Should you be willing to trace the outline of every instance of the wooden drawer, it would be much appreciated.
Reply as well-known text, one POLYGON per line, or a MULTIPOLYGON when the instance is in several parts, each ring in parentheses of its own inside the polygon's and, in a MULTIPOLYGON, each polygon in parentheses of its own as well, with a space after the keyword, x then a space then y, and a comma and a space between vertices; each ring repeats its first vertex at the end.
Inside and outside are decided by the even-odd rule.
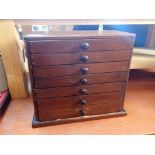
POLYGON ((110 92, 112 93, 107 93, 95 94, 79 96, 61 97, 57 98, 43 99, 38 99, 37 101, 38 109, 43 110, 61 109, 66 108, 76 108, 80 107, 89 106, 95 104, 109 104, 111 103, 118 104, 122 102, 123 102, 124 96, 124 92, 110 92))
POLYGON ((42 77, 38 77, 34 76, 34 87, 37 88, 46 88, 53 87, 70 86, 84 84, 94 84, 108 82, 126 81, 127 79, 128 72, 113 72, 109 73, 93 74, 84 75, 80 75, 78 76, 76 75, 71 76, 53 77, 51 76, 43 78, 42 77))
POLYGON ((84 64, 79 64, 67 65, 49 66, 37 67, 33 67, 33 73, 35 77, 41 77, 58 76, 74 75, 78 75, 82 74, 81 71, 82 68, 88 68, 88 74, 95 73, 93 74, 98 73, 110 72, 121 71, 127 71, 129 68, 129 61, 125 61, 121 62, 110 62, 102 63, 84 64))
POLYGON ((134 38, 124 38, 126 37, 118 38, 112 38, 108 37, 110 38, 98 39, 91 39, 69 40, 46 40, 30 41, 30 49, 31 53, 55 53, 60 52, 60 53, 64 52, 68 52, 87 51, 93 51, 112 50, 119 50, 132 49, 134 42, 134 38))
POLYGON ((48 54, 33 54, 31 57, 32 61, 32 65, 35 66, 55 65, 71 64, 88 63, 102 62, 121 61, 129 60, 131 56, 131 51, 129 50, 121 50, 117 51, 109 51, 91 52, 82 52, 66 53, 48 54))
POLYGON ((78 86, 62 87, 53 88, 43 89, 35 89, 34 91, 37 98, 48 98, 52 97, 69 96, 77 96, 81 94, 86 94, 101 93, 108 92, 121 91, 125 91, 126 82, 115 82, 111 83, 107 83, 97 84, 90 85, 78 86))
POLYGON ((40 109, 39 112, 39 120, 41 121, 45 121, 57 119, 63 119, 67 118, 80 117, 82 115, 84 115, 81 113, 85 113, 84 114, 85 115, 89 116, 90 115, 96 115, 109 113, 122 111, 123 110, 122 107, 122 103, 117 104, 113 103, 108 103, 110 104, 101 104, 91 105, 86 107, 80 108, 73 108, 57 109, 51 110, 47 108, 48 109, 40 109))

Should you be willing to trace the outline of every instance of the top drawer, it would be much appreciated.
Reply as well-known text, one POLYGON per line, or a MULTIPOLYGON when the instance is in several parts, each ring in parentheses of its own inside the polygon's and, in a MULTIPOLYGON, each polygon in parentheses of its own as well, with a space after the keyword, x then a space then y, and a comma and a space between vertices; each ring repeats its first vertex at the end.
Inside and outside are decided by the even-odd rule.
POLYGON ((30 41, 30 51, 33 53, 54 53, 61 52, 59 53, 66 52, 85 51, 92 51, 115 50, 119 50, 132 49, 134 42, 134 38, 105 38, 103 39, 90 39, 72 40, 46 40, 34 41, 30 41))

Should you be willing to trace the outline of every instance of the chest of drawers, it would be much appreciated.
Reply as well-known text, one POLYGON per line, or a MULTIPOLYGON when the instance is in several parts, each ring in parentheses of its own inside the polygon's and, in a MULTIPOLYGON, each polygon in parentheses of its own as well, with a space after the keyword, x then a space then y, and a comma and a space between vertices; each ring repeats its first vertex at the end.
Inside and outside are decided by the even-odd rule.
POLYGON ((129 69, 135 37, 135 35, 130 33, 115 31, 75 31, 71 32, 62 32, 38 34, 34 35, 29 35, 25 37, 26 48, 31 80, 34 109, 34 116, 32 126, 36 127, 71 122, 80 121, 97 118, 105 118, 115 116, 122 116, 126 114, 125 110, 123 108, 126 88, 128 79, 129 69))

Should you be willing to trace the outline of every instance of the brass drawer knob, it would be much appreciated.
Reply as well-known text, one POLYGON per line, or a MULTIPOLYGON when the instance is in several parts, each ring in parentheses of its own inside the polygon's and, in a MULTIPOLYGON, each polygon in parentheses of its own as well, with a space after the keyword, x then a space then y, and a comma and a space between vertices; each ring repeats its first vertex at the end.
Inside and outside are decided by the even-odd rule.
POLYGON ((84 42, 80 45, 80 47, 82 50, 86 50, 89 49, 90 45, 88 44, 90 43, 84 42))
POLYGON ((87 90, 83 88, 80 90, 81 95, 82 94, 86 94, 87 92, 87 90))
POLYGON ((83 79, 81 79, 80 82, 82 84, 87 84, 88 80, 85 78, 83 79))
POLYGON ((80 99, 80 104, 82 105, 84 105, 88 102, 84 99, 80 99))
POLYGON ((86 55, 83 56, 79 59, 83 62, 87 62, 88 60, 88 56, 86 55))
POLYGON ((80 70, 82 74, 87 74, 88 72, 88 68, 81 68, 80 70))
POLYGON ((86 115, 86 111, 84 110, 80 110, 80 114, 81 116, 85 116, 86 115))

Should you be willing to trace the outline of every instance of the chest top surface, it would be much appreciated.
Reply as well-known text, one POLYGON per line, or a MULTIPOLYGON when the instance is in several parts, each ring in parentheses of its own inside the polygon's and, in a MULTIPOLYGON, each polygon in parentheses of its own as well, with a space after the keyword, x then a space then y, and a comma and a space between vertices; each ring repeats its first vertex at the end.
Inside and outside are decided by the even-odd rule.
POLYGON ((119 31, 113 30, 104 30, 102 31, 74 31, 58 32, 39 32, 39 33, 37 32, 27 35, 24 37, 25 41, 41 40, 45 40, 49 39, 47 40, 62 39, 84 39, 88 38, 92 39, 109 38, 135 38, 135 34, 126 32, 119 31))

